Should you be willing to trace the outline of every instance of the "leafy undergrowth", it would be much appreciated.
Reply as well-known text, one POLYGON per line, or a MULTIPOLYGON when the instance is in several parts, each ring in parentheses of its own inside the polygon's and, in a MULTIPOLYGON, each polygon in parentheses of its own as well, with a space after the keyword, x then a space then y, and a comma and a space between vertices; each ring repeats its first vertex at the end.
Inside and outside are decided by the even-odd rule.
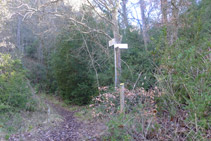
POLYGON ((120 89, 115 92, 109 91, 108 87, 102 87, 102 94, 95 98, 94 99, 94 103, 89 106, 93 108, 92 116, 96 118, 104 119, 108 119, 107 121, 108 130, 107 134, 103 138, 107 140, 210 140, 211 130, 208 122, 208 128, 204 128, 198 124, 199 119, 196 117, 195 121, 188 120, 188 116, 191 115, 189 111, 182 108, 173 110, 175 111, 164 110, 160 110, 158 105, 156 99, 162 98, 164 94, 159 91, 157 87, 153 90, 146 91, 142 88, 133 91, 125 90, 125 114, 119 113, 119 109, 120 105, 119 100, 119 95, 120 89))

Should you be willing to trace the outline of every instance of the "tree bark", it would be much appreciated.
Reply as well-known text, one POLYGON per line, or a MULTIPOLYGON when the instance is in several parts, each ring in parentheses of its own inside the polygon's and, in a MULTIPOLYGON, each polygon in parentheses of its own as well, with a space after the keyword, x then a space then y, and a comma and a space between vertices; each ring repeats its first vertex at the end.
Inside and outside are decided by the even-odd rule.
POLYGON ((142 30, 143 38, 144 42, 145 50, 147 50, 147 47, 149 39, 147 31, 147 19, 145 15, 145 4, 144 0, 141 0, 139 1, 140 3, 141 16, 142 20, 142 30))

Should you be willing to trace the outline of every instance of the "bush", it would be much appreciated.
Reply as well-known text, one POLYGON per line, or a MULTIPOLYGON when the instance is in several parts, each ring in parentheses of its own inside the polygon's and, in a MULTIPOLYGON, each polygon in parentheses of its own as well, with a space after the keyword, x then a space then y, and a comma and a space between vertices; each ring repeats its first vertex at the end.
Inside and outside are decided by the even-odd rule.
POLYGON ((32 84, 36 85, 39 90, 47 90, 47 85, 46 87, 48 79, 47 78, 47 73, 46 66, 43 64, 35 61, 27 57, 24 57, 22 60, 23 63, 25 68, 27 69, 25 70, 28 70, 27 74, 27 78, 29 79, 32 84))
POLYGON ((158 131, 157 124, 155 119, 156 111, 154 97, 155 95, 160 96, 160 92, 157 89, 148 91, 148 92, 143 88, 137 89, 133 91, 129 91, 128 89, 125 89, 125 114, 121 114, 119 113, 120 109, 119 107, 120 105, 119 90, 113 92, 106 87, 101 87, 102 94, 93 99, 95 104, 91 104, 90 107, 93 107, 93 116, 96 118, 104 118, 102 119, 108 118, 109 120, 107 124, 108 128, 108 133, 110 134, 105 137, 106 140, 140 140, 153 139, 154 137, 155 136, 151 134, 153 134, 158 131))
POLYGON ((38 58, 37 53, 38 55, 37 51, 38 53, 37 47, 39 46, 38 41, 39 40, 34 39, 34 41, 29 45, 25 46, 25 55, 30 58, 35 59, 37 59, 38 58))
POLYGON ((211 90, 210 87, 211 70, 210 54, 209 50, 211 45, 210 38, 210 32, 207 32, 207 26, 210 26, 210 21, 204 19, 202 24, 202 18, 211 19, 210 8, 209 8, 211 3, 205 0, 200 5, 197 10, 191 11, 190 10, 187 14, 183 14, 184 18, 190 18, 187 23, 188 27, 184 27, 184 29, 180 29, 180 38, 171 46, 167 46, 164 50, 159 71, 159 75, 157 77, 161 88, 165 95, 159 99, 160 107, 167 108, 170 110, 186 109, 189 113, 188 121, 191 121, 202 129, 206 129, 210 127, 209 122, 211 120, 210 113, 211 90))
POLYGON ((105 137, 106 140, 122 140, 126 141, 137 140, 159 140, 163 139, 158 136, 160 136, 159 129, 160 126, 157 124, 155 119, 153 115, 150 114, 148 115, 144 113, 143 109, 139 108, 136 109, 140 111, 135 111, 135 115, 134 112, 132 115, 132 113, 124 115, 122 114, 114 116, 112 116, 107 124, 107 125, 109 129, 109 136, 105 137))
MULTIPOLYGON (((93 108, 93 117, 103 119, 107 119, 108 133, 105 137, 106 140, 167 140, 171 138, 178 140, 184 139, 191 140, 195 139, 198 140, 204 140, 207 138, 207 134, 201 127, 199 123, 196 127, 194 124, 196 121, 192 122, 187 118, 188 114, 187 110, 179 109, 181 110, 176 109, 174 105, 169 105, 168 101, 166 101, 164 97, 170 97, 164 92, 160 92, 156 86, 154 90, 145 91, 143 88, 138 89, 134 91, 125 90, 125 113, 120 115, 119 110, 119 100, 119 89, 115 92, 111 92, 107 87, 103 87, 99 89, 104 91, 101 94, 92 100, 95 102, 89 106, 93 108), (165 113, 159 112, 160 105, 164 108, 165 113), (161 99, 163 103, 157 101, 161 99), (167 110, 172 109, 171 113, 167 110), (185 122, 186 118, 189 122, 185 122)), ((200 120, 196 119, 197 123, 200 120)))
POLYGON ((206 48, 200 47, 198 48, 194 46, 190 47, 181 45, 176 48, 167 49, 166 54, 163 59, 163 62, 161 67, 163 75, 157 78, 160 80, 162 86, 166 90, 166 94, 170 94, 170 98, 175 102, 170 105, 182 106, 179 104, 183 104, 190 112, 190 117, 193 121, 195 118, 195 113, 199 119, 199 124, 204 127, 204 118, 207 116, 203 115, 208 112, 210 107, 210 98, 211 100, 210 91, 210 86, 209 88, 211 74, 210 76, 210 69, 211 63, 205 58, 207 54, 206 52, 206 48))
MULTIPOLYGON (((92 107, 93 107, 93 117, 101 117, 99 118, 111 116, 118 114, 119 114, 120 108, 120 89, 118 89, 114 92, 111 91, 113 90, 109 90, 108 87, 101 87, 100 89, 102 92, 103 93, 93 99, 93 101, 94 103, 89 106, 92 107)), ((137 109, 142 108, 144 107, 138 107, 143 104, 147 107, 149 104, 153 104, 148 107, 148 109, 149 113, 154 114, 153 112, 155 107, 154 98, 155 95, 160 96, 161 94, 157 89, 148 91, 148 93, 144 88, 140 88, 133 91, 131 90, 125 89, 124 96, 125 94, 125 109, 124 109, 126 114, 129 113, 133 112, 137 109)))
POLYGON ((122 75, 121 82, 125 82, 127 86, 129 89, 133 88, 136 81, 137 81, 136 86, 137 87, 142 87, 147 90, 153 87, 156 81, 155 76, 154 78, 155 66, 155 61, 152 59, 154 58, 151 52, 153 49, 155 47, 149 44, 148 47, 148 51, 145 50, 144 43, 142 38, 140 38, 140 35, 137 30, 135 30, 131 32, 127 30, 127 37, 123 37, 123 42, 124 42, 128 43, 129 49, 127 50, 122 50, 122 70, 122 75), (141 73, 141 76, 138 80, 138 78, 141 73))
POLYGON ((13 60, 10 55, 8 55, 0 54, 0 104, 0 112, 13 111, 21 110, 22 109, 26 109, 24 110, 30 109, 32 103, 34 104, 33 100, 31 98, 31 93, 29 88, 28 87, 27 82, 25 78, 25 73, 20 62, 20 60, 13 60))
POLYGON ((80 42, 74 43, 76 42, 72 42, 64 41, 59 44, 60 48, 57 48, 56 52, 52 55, 51 66, 52 75, 53 75, 56 81, 56 83, 58 87, 58 92, 64 99, 69 100, 70 103, 75 104, 82 105, 87 104, 91 101, 92 97, 93 96, 94 96, 98 93, 96 83, 93 77, 93 74, 89 71, 88 66, 87 60, 83 58, 83 54, 79 57, 78 58, 74 56, 74 52, 75 48, 81 44, 80 42))

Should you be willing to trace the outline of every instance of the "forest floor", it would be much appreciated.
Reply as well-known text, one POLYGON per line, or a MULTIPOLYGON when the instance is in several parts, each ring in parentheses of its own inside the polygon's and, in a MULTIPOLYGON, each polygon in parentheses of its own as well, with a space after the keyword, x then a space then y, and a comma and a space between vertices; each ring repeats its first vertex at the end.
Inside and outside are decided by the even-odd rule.
POLYGON ((28 130, 22 131, 22 132, 10 135, 9 141, 21 141, 19 140, 27 141, 76 141, 89 140, 93 141, 100 140, 100 135, 106 131, 107 129, 103 121, 97 121, 96 120, 91 118, 90 111, 90 110, 85 107, 73 106, 71 107, 67 105, 62 101, 53 97, 45 96, 45 99, 41 98, 43 96, 38 96, 38 97, 44 100, 44 104, 46 104, 46 107, 44 111, 40 113, 36 112, 31 115, 27 115, 25 122, 31 123, 27 125, 28 130), (38 120, 37 122, 33 123, 35 121, 33 120, 38 120))

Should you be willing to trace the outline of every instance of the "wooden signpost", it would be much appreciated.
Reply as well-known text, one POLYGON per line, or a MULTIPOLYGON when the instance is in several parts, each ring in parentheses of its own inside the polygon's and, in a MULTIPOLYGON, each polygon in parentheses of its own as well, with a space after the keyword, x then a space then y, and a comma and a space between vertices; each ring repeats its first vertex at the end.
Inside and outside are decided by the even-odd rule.
MULTIPOLYGON (((119 78, 121 74, 120 75, 121 64, 120 66, 116 64, 118 64, 117 60, 121 60, 118 58, 117 49, 128 49, 128 44, 117 44, 115 40, 116 39, 113 39, 109 41, 109 46, 114 46, 114 56, 115 72, 115 90, 118 86, 119 88, 118 84, 119 86, 118 82, 119 84, 119 78)), ((120 113, 124 113, 124 83, 121 83, 120 86, 120 109, 120 113)))
POLYGON ((117 58, 118 57, 117 53, 117 49, 128 49, 128 44, 117 44, 115 39, 113 39, 109 41, 109 46, 114 46, 114 57, 115 71, 115 88, 120 87, 118 85, 120 74, 120 72, 119 72, 121 68, 121 66, 117 65, 119 63, 116 61, 121 59, 117 58))

